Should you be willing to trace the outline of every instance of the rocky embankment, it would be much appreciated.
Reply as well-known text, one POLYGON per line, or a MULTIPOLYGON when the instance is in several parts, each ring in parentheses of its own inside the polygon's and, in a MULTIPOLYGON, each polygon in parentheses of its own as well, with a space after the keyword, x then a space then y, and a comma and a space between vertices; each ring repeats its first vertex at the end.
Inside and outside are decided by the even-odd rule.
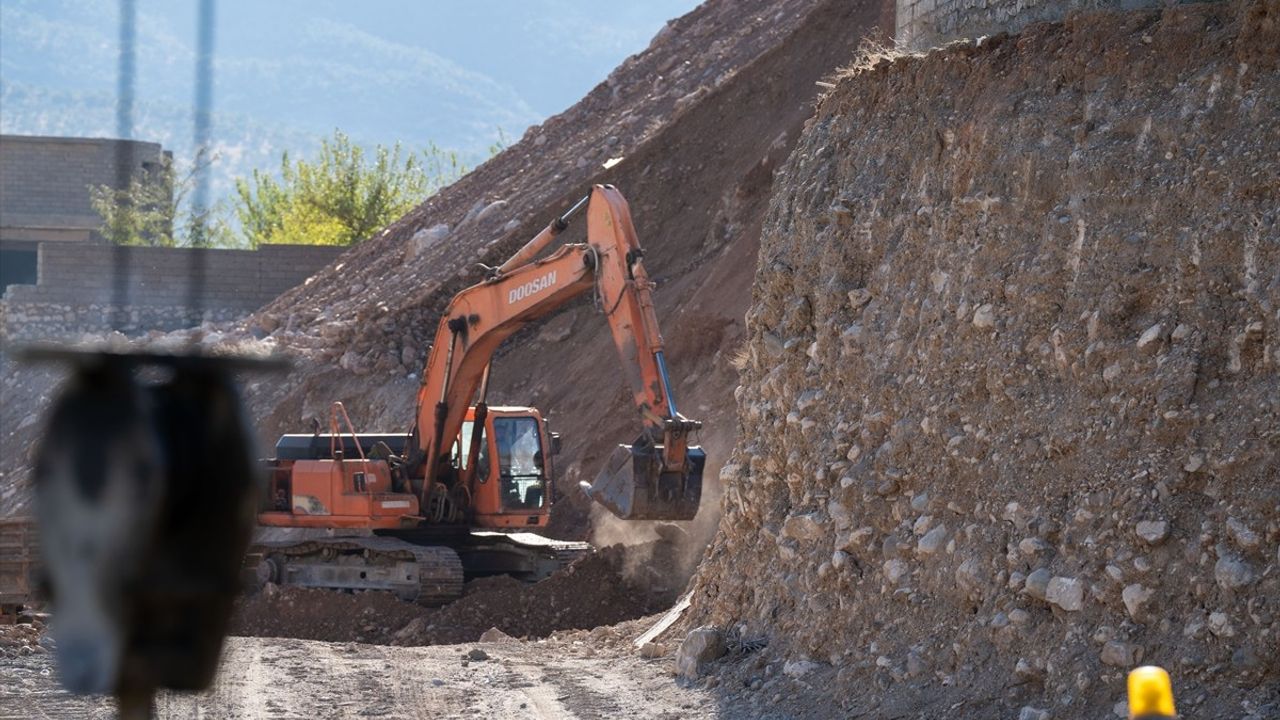
POLYGON ((726 485, 721 528, 696 579, 691 624, 709 623, 769 644, 763 660, 734 670, 767 700, 782 675, 831 691, 846 710, 882 716, 1109 718, 1130 666, 1155 662, 1171 669, 1184 715, 1215 718, 1280 717, 1280 287, 1280 2, 1258 0, 1086 17, 877 64, 843 78, 823 101, 779 178, 764 232, 741 377, 738 446, 721 476, 726 485))

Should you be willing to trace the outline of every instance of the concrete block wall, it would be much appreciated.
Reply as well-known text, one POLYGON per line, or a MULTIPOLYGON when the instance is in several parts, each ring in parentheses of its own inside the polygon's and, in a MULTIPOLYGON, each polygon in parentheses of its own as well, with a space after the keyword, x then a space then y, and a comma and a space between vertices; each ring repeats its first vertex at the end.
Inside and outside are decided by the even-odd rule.
POLYGON ((63 228, 92 229, 100 226, 101 220, 91 206, 89 187, 102 185, 120 186, 118 169, 123 162, 127 167, 128 177, 160 163, 165 153, 158 143, 107 139, 0 135, 0 227, 9 229, 3 235, 13 235, 18 228, 63 228))
POLYGON ((257 250, 234 250, 134 247, 118 248, 130 283, 123 308, 115 308, 113 295, 117 258, 115 246, 80 243, 42 243, 39 247, 39 277, 36 285, 12 285, 3 296, 0 334, 9 339, 53 338, 110 330, 117 314, 126 319, 120 329, 128 334, 179 329, 204 320, 223 321, 247 315, 303 281, 334 260, 346 248, 309 246, 266 245, 257 250), (188 303, 195 257, 202 257, 204 284, 201 296, 202 317, 195 318, 188 303))
POLYGON ((897 0, 895 40, 898 47, 910 51, 920 51, 962 38, 972 38, 1004 32, 1014 33, 1035 22, 1061 20, 1073 12, 1108 9, 1126 10, 1171 4, 1169 0, 897 0))

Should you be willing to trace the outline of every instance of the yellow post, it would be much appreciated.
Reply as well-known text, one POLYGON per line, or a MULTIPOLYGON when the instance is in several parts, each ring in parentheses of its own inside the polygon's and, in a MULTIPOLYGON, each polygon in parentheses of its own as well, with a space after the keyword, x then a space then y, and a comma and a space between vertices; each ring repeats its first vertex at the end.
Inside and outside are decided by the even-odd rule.
POLYGON ((1152 720, 1176 717, 1176 713, 1170 676, 1164 669, 1154 666, 1144 666, 1131 671, 1128 676, 1129 720, 1152 720))

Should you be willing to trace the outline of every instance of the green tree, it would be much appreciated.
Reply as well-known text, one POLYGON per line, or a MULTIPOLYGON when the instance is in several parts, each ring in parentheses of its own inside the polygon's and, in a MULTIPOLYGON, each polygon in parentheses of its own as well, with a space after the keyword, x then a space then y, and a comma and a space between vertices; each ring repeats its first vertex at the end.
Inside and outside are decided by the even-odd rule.
POLYGON ((199 210, 190 206, 189 199, 197 174, 213 161, 202 151, 189 170, 179 177, 171 158, 165 155, 160 164, 133 175, 127 187, 122 189, 106 185, 90 187, 91 205, 103 220, 99 231, 109 242, 122 245, 168 247, 190 245, 198 233, 204 245, 217 246, 235 245, 235 238, 225 221, 221 208, 216 206, 199 210))
POLYGON ((431 145, 421 155, 404 152, 398 143, 390 148, 378 145, 369 153, 339 130, 330 138, 324 140, 315 160, 292 160, 287 152, 282 155, 279 177, 255 170, 250 178, 236 181, 235 212, 249 246, 265 243, 348 245, 367 238, 466 172, 455 154, 431 145))

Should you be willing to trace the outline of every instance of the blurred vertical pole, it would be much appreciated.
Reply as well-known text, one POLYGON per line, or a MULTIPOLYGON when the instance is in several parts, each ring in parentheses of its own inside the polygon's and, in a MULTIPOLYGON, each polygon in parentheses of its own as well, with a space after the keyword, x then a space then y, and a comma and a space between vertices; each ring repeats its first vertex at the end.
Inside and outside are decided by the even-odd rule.
POLYGON ((193 325, 199 325, 203 319, 202 305, 205 280, 205 249, 209 243, 206 234, 209 189, 208 166, 211 160, 210 153, 212 91, 212 67, 214 51, 214 32, 215 10, 214 0, 200 0, 197 31, 197 58, 195 79, 194 134, 195 160, 195 182, 191 212, 190 243, 193 250, 189 274, 188 303, 193 325))
MULTIPOLYGON (((135 43, 136 9, 134 0, 120 0, 119 11, 119 55, 117 85, 116 130, 117 138, 122 141, 132 141, 135 67, 135 43)), ((127 319, 126 305, 128 298, 129 277, 128 252, 123 244, 117 243, 112 253, 113 271, 113 284, 110 327, 114 330, 122 330, 127 319)), ((131 195, 127 192, 133 180, 133 145, 128 142, 117 142, 115 156, 116 172, 114 193, 117 204, 117 221, 120 213, 132 213, 131 195)))

